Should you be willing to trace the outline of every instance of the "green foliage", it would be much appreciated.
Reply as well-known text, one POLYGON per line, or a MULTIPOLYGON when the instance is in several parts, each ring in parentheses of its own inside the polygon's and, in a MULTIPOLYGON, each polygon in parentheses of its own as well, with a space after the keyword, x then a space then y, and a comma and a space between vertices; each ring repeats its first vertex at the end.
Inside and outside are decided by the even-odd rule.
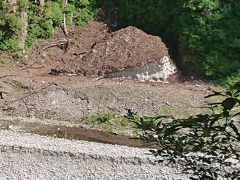
POLYGON ((19 11, 21 12, 22 11, 26 11, 28 8, 29 4, 29 0, 20 0, 18 6, 19 11))
POLYGON ((142 118, 141 124, 137 123, 139 127, 145 130, 144 138, 159 141, 160 145, 159 150, 151 150, 152 153, 160 158, 159 162, 166 161, 173 164, 180 163, 184 168, 183 173, 191 173, 191 179, 203 179, 201 180, 210 179, 229 178, 234 179, 240 176, 240 171, 232 167, 240 164, 240 153, 239 149, 240 145, 240 124, 239 120, 240 116, 240 88, 235 91, 223 93, 221 92, 215 92, 205 98, 209 98, 215 96, 221 96, 225 98, 220 102, 214 103, 210 103, 208 107, 212 113, 208 114, 200 114, 184 119, 175 119, 172 117, 162 117, 142 118), (151 126, 145 126, 147 124, 151 126), (157 124, 154 126, 151 124, 157 124))
POLYGON ((235 92, 239 90, 240 88, 240 72, 238 73, 236 73, 231 76, 228 76, 228 77, 221 80, 220 81, 222 86, 228 90, 229 91, 235 92))
MULTIPOLYGON (((136 125, 126 116, 124 116, 118 113, 107 111, 109 112, 100 112, 96 114, 89 116, 85 117, 83 122, 86 127, 96 129, 110 133, 116 134, 129 135, 130 134, 135 137, 138 136, 139 132, 138 134, 139 129, 136 129, 136 125)), ((137 118, 135 117, 136 118, 135 120, 137 121, 137 118)))
POLYGON ((199 55, 201 59, 205 73, 208 77, 219 78, 229 75, 234 72, 240 69, 239 45, 237 40, 239 37, 240 24, 239 22, 240 16, 235 12, 240 10, 240 8, 236 3, 228 1, 224 2, 219 1, 215 0, 208 1, 204 0, 205 1, 191 1, 185 4, 185 9, 192 11, 193 16, 188 18, 192 21, 183 25, 185 28, 183 32, 184 34, 181 40, 185 43, 185 45, 199 55), (191 40, 198 36, 198 39, 193 42, 191 40))
POLYGON ((106 113, 102 113, 90 116, 90 117, 85 118, 84 122, 87 124, 96 124, 105 123, 111 120, 112 118, 113 120, 114 115, 110 112, 104 112, 106 113))
MULTIPOLYGON (((233 1, 207 0, 186 0, 175 1, 171 0, 126 0, 124 1, 115 1, 115 6, 117 6, 120 16, 128 22, 128 24, 137 26, 148 32, 159 35, 176 48, 181 46, 183 50, 195 55, 192 60, 195 65, 194 69, 206 76, 215 79, 220 79, 235 73, 240 69, 240 56, 239 52, 240 44, 240 9, 239 2, 234 0, 233 1)), ((105 1, 110 3, 110 0, 105 0, 105 1)))
POLYGON ((10 52, 18 52, 19 48, 18 50, 18 41, 17 39, 9 38, 11 39, 7 39, 3 41, 0 45, 0 49, 4 50, 8 50, 8 49, 12 51, 10 52))
POLYGON ((77 12, 77 18, 75 20, 76 24, 80 26, 86 25, 85 24, 93 19, 94 16, 95 18, 96 13, 91 11, 87 9, 85 9, 81 10, 78 14, 77 12))
POLYGON ((86 24, 88 22, 92 20, 93 20, 93 18, 97 16, 96 4, 96 0, 83 0, 79 1, 75 1, 74 4, 78 11, 75 12, 74 15, 75 16, 74 21, 77 25, 82 26, 86 24))
POLYGON ((58 27, 61 26, 63 19, 62 13, 61 10, 61 5, 57 3, 54 3, 53 1, 51 10, 48 16, 51 17, 52 17, 53 25, 54 27, 58 27))
POLYGON ((83 25, 94 18, 96 14, 95 0, 70 0, 65 8, 62 0, 56 0, 46 1, 43 7, 34 1, 24 0, 20 0, 16 7, 14 11, 7 1, 0 1, 0 17, 1 15, 0 24, 0 50, 10 50, 14 52, 18 52, 18 43, 17 45, 18 38, 16 35, 19 31, 21 27, 20 17, 22 11, 27 11, 28 15, 28 36, 26 40, 26 48, 28 48, 38 39, 45 39, 53 37, 55 29, 61 27, 63 23, 63 15, 65 12, 67 19, 67 24, 72 24, 73 22, 78 25, 83 25))
POLYGON ((128 126, 129 124, 129 120, 126 118, 123 117, 118 119, 120 119, 120 125, 124 127, 128 126))

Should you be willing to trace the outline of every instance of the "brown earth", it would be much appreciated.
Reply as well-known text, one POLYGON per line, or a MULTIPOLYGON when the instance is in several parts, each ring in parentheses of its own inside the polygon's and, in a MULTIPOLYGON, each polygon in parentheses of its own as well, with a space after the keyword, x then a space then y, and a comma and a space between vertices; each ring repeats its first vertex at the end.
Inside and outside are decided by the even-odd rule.
POLYGON ((103 75, 123 70, 124 69, 142 66, 143 65, 160 59, 165 56, 169 56, 168 54, 168 50, 164 44, 159 37, 149 35, 138 29, 131 26, 109 34, 101 41, 93 45, 90 51, 84 54, 78 58, 74 67, 71 66, 69 69, 76 69, 69 72, 76 72, 77 74, 90 75, 103 75))
POLYGON ((78 41, 79 37, 73 36, 68 39, 67 46, 64 53, 60 59, 61 59, 60 63, 51 69, 51 74, 56 75, 60 73, 66 73, 95 76, 104 75, 124 70, 125 69, 142 66, 149 63, 156 61, 160 61, 165 56, 169 58, 168 50, 164 44, 159 37, 146 34, 141 30, 131 26, 111 33, 107 33, 107 27, 102 23, 95 23, 90 24, 88 32, 78 33, 76 34, 83 34, 78 41), (77 49, 72 47, 80 47, 77 49))
MULTIPOLYGON (((64 37, 63 33, 59 32, 53 40, 49 41, 45 40, 36 45, 32 54, 27 58, 23 59, 18 63, 13 63, 3 69, 0 74, 0 92, 2 96, 1 101, 0 115, 28 117, 36 117, 43 120, 48 119, 70 121, 76 123, 81 123, 84 117, 97 113, 109 111, 122 114, 126 114, 128 108, 141 115, 170 114, 178 117, 191 115, 203 111, 198 108, 206 103, 204 97, 210 93, 210 89, 219 89, 215 85, 199 81, 176 81, 168 84, 152 83, 142 83, 134 80, 120 79, 110 79, 99 77, 88 77, 72 75, 69 71, 64 71, 65 73, 61 75, 62 66, 75 68, 77 60, 82 56, 88 54, 94 48, 101 50, 101 44, 108 43, 104 40, 109 35, 106 25, 100 22, 92 22, 88 26, 81 28, 71 27, 69 30, 70 37, 64 37)), ((122 68, 137 65, 138 62, 136 58, 131 62, 126 63, 123 56, 122 64, 115 65, 122 68)), ((103 71, 103 64, 97 65, 88 72, 91 74, 96 74, 99 67, 103 71)), ((155 47, 163 47, 162 55, 167 55, 166 45, 156 42, 155 47)), ((156 54, 146 54, 147 59, 152 59, 156 54)), ((119 37, 118 42, 121 43, 123 36, 113 36, 113 39, 119 37)), ((111 54, 109 57, 114 67, 114 58, 111 54)), ((130 47, 126 48, 126 55, 129 48, 134 52, 134 47, 130 47)), ((138 42, 142 48, 146 46, 138 42)), ((95 57, 92 57, 91 62, 94 62, 95 57)), ((116 52, 119 57, 122 53, 116 52)), ((121 34, 127 29, 122 29, 121 34)), ((85 63, 84 68, 89 67, 85 63)), ((139 56, 145 56, 144 53, 139 56)), ((131 29, 135 32, 135 28, 131 29)), ((114 68, 109 69, 114 71, 114 68)))

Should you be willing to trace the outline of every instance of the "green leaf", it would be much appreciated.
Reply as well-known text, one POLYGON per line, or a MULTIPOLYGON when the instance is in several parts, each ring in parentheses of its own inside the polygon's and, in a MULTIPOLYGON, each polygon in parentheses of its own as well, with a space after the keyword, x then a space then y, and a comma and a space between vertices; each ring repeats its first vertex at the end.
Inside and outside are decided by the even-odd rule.
POLYGON ((229 111, 230 110, 237 104, 238 100, 235 98, 229 98, 225 99, 222 103, 223 108, 224 106, 224 111, 229 111))
POLYGON ((209 125, 210 125, 211 128, 215 123, 216 122, 220 119, 221 115, 222 114, 216 114, 218 115, 214 116, 213 120, 212 118, 209 125))
POLYGON ((175 125, 171 127, 166 129, 164 132, 164 137, 166 137, 170 135, 172 135, 177 131, 182 128, 179 127, 179 125, 175 125))
POLYGON ((211 128, 205 127, 203 131, 203 132, 202 136, 205 137, 209 137, 211 132, 211 128))

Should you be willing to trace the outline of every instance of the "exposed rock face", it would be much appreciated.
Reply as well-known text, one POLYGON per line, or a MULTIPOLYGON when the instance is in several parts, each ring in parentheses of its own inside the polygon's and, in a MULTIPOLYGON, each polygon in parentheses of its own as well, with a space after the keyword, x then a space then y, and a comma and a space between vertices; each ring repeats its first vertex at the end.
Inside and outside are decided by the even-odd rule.
MULTIPOLYGON (((156 36, 149 35, 139 29, 130 26, 126 28, 119 30, 109 34, 101 41, 96 43, 92 46, 91 50, 83 54, 76 60, 74 64, 67 72, 75 73, 90 76, 95 76, 102 75, 106 77, 123 77, 134 78, 138 79, 142 81, 148 81, 167 82, 167 80, 172 74, 176 73, 176 67, 170 58, 167 48, 160 38, 156 36)), ((65 70, 59 71, 66 72, 65 70)))

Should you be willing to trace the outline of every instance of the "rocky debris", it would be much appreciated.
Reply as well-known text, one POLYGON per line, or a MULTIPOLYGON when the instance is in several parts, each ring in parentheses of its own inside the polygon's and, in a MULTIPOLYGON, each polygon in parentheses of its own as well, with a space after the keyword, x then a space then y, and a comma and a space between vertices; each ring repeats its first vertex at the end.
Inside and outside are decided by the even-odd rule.
POLYGON ((162 42, 160 37, 149 35, 141 30, 131 26, 111 33, 110 33, 104 38, 100 41, 93 44, 90 51, 81 54, 77 60, 67 68, 56 67, 51 70, 52 75, 57 73, 55 72, 66 72, 83 75, 92 76, 120 77, 125 77, 134 78, 138 79, 142 81, 148 81, 167 82, 168 77, 177 72, 176 67, 168 54, 168 50, 164 43, 162 42))
POLYGON ((46 87, 46 83, 48 80, 54 81, 51 79, 44 79, 45 84, 33 91, 34 92, 38 92, 29 96, 28 89, 24 94, 17 89, 12 90, 22 94, 14 95, 9 94, 2 102, 9 99, 8 103, 0 112, 6 115, 29 117, 37 117, 45 119, 59 119, 69 121, 82 121, 83 118, 100 112, 114 112, 122 114, 126 114, 126 109, 130 109, 140 115, 152 115, 165 113, 173 115, 175 117, 185 114, 201 112, 201 109, 196 109, 196 107, 203 106, 205 100, 203 97, 210 93, 209 92, 206 86, 198 87, 194 85, 180 84, 175 83, 171 84, 162 85, 155 83, 140 83, 129 80, 119 82, 118 80, 102 79, 96 81, 92 78, 73 76, 69 77, 61 76, 49 76, 54 79, 57 85, 53 84, 44 89, 41 87, 46 87))
POLYGON ((168 83, 169 81, 168 82, 169 77, 176 73, 176 66, 172 64, 171 65, 169 58, 166 56, 164 56, 160 61, 156 61, 151 63, 146 63, 148 64, 139 67, 129 68, 125 70, 109 74, 108 74, 105 76, 115 78, 120 77, 125 78, 125 77, 129 78, 133 78, 137 79, 142 82, 148 81, 153 82, 157 82, 168 83))

